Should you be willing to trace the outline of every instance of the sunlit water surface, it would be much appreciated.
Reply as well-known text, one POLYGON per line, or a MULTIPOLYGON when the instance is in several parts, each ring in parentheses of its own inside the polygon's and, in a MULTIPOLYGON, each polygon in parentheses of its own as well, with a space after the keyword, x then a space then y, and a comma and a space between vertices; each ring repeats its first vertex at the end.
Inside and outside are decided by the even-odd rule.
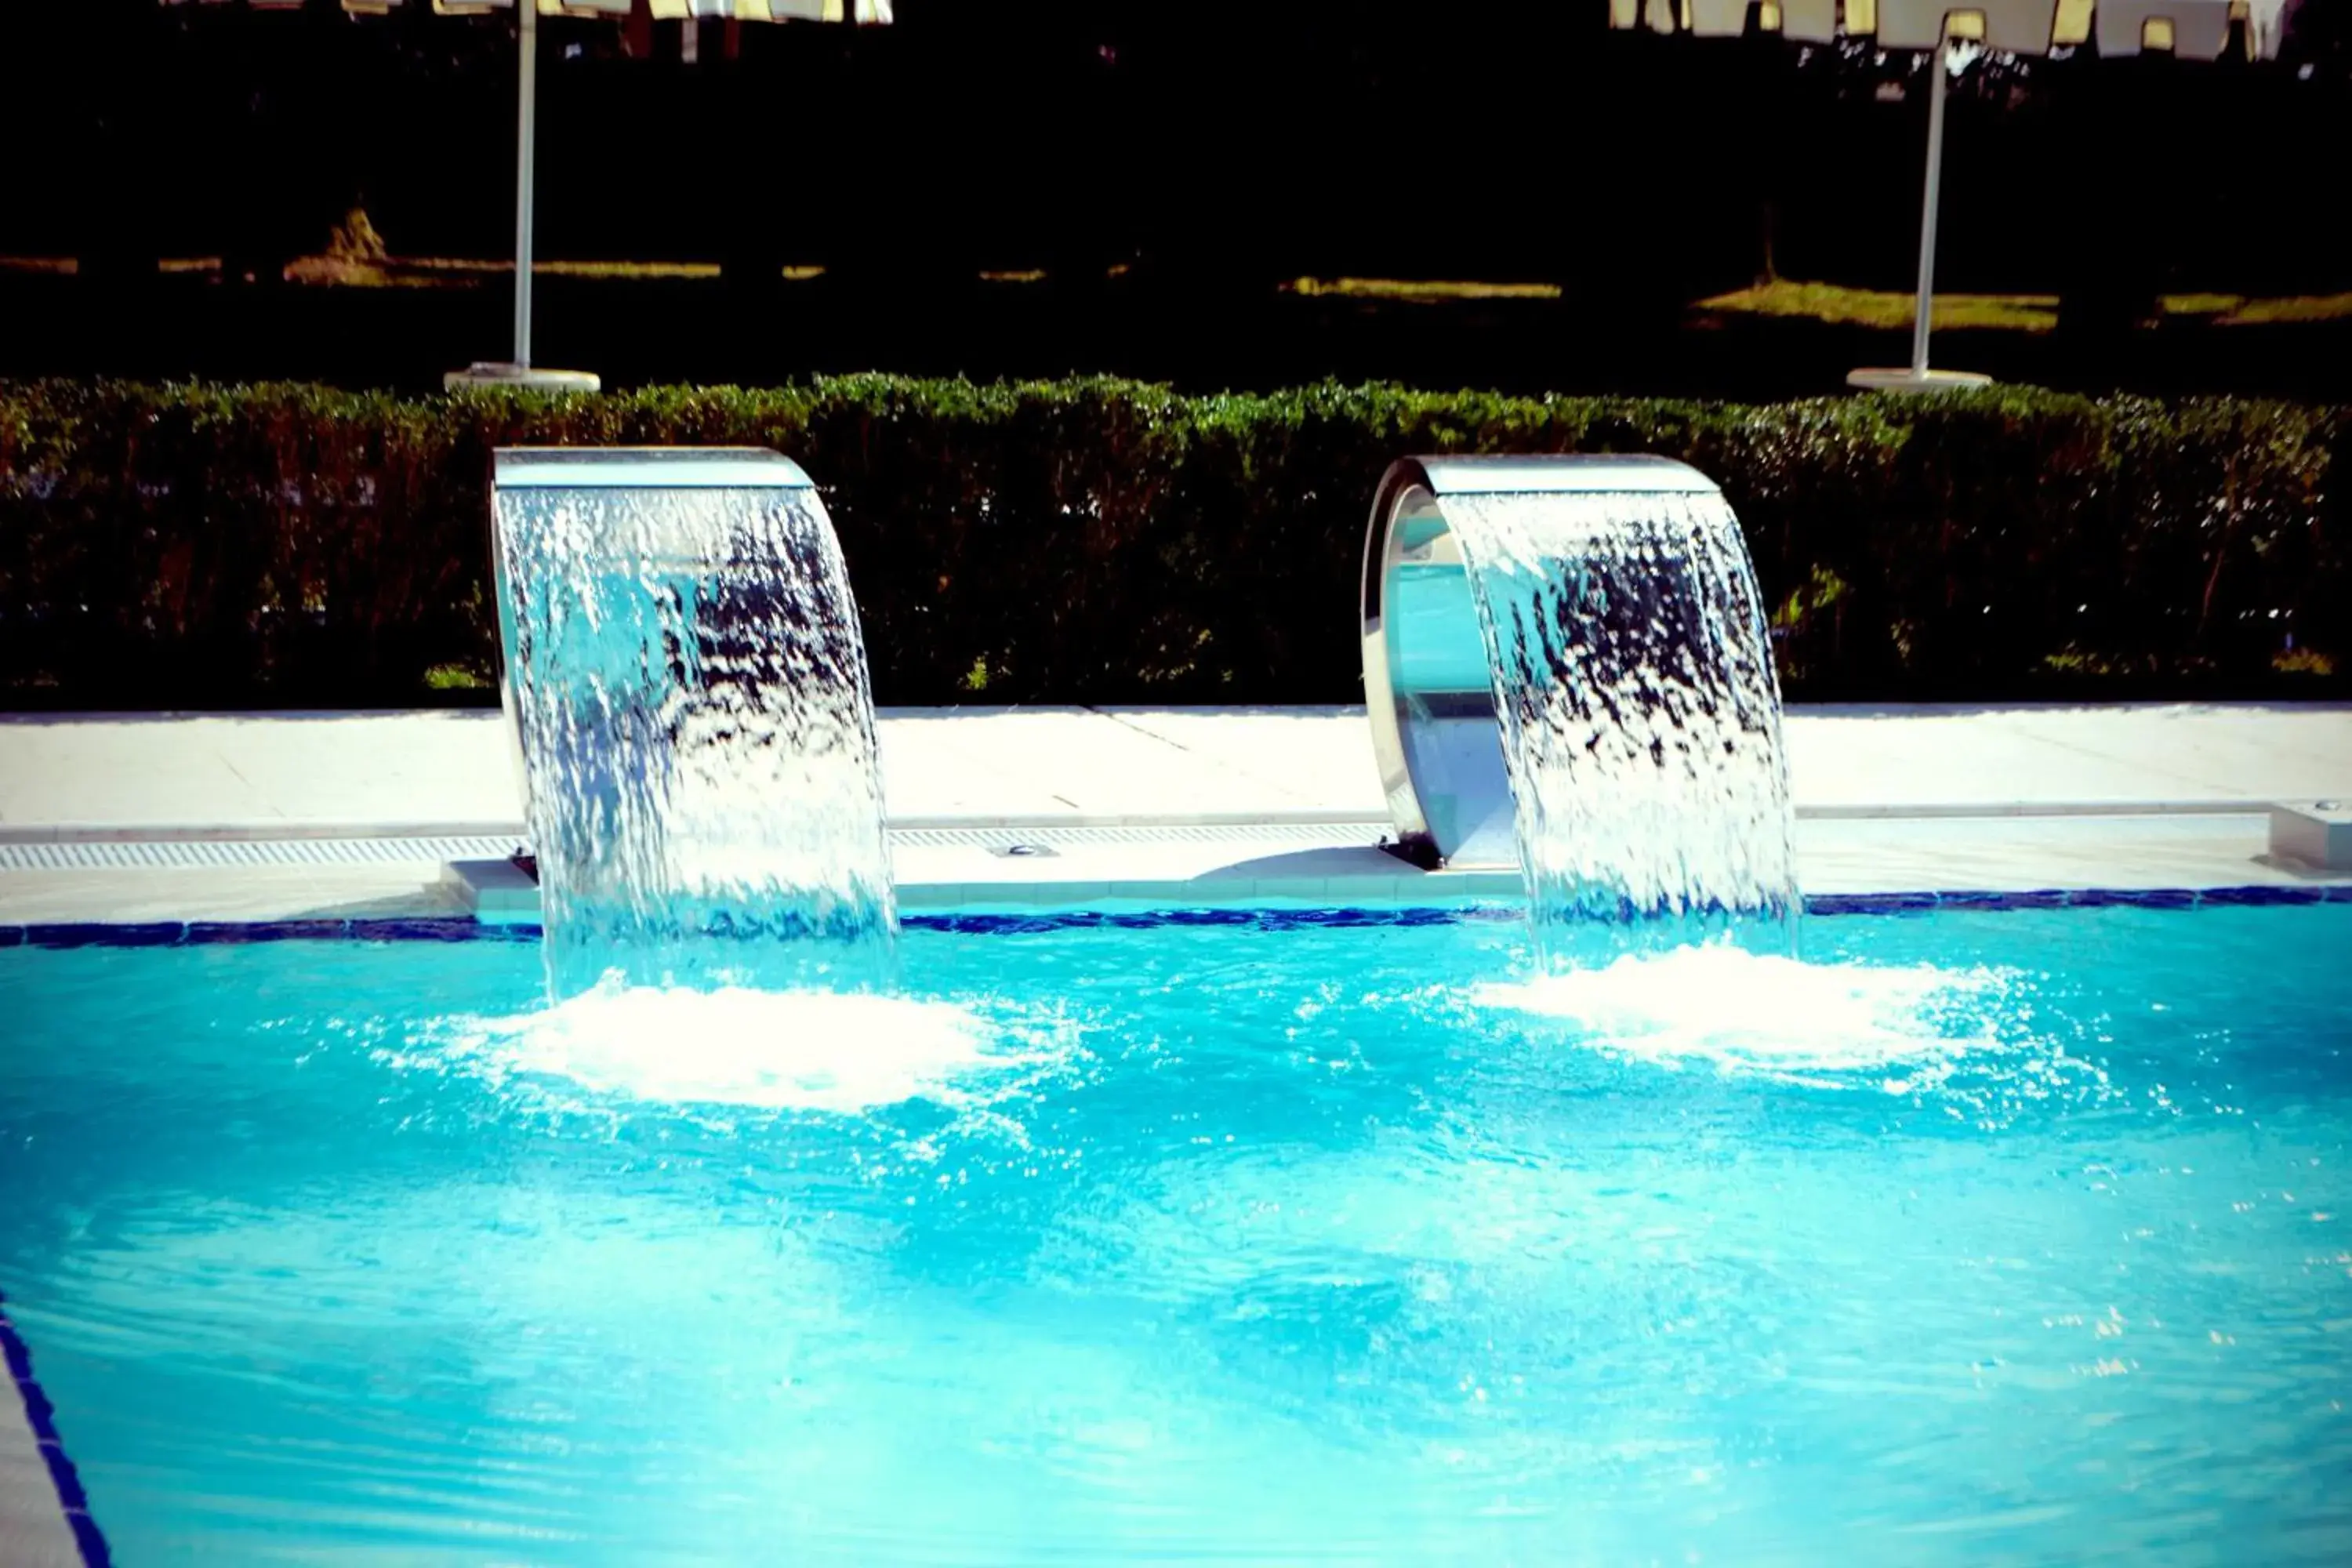
POLYGON ((2352 1559, 2351 906, 2179 912, 2121 910, 1813 921, 1800 962, 1707 949, 1537 979, 1522 923, 907 933, 903 998, 602 990, 548 1009, 533 946, 310 944, 1 952, 0 1281, 121 1563, 1090 1563, 1146 1556, 1397 1562, 2339 1563, 2352 1559))

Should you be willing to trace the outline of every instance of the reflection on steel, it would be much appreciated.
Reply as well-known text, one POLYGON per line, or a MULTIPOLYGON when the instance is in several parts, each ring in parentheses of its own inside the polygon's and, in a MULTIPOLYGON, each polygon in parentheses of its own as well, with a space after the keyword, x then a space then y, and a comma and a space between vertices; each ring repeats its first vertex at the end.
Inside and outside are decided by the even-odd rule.
POLYGON ((1493 868, 1517 864, 1514 803, 1498 732, 1492 670, 1459 541, 1444 511, 1448 497, 1507 494, 1716 494, 1714 483, 1679 461, 1642 455, 1406 458, 1392 465, 1380 485, 1368 527, 1362 593, 1362 664, 1375 752, 1402 858, 1417 865, 1493 868))

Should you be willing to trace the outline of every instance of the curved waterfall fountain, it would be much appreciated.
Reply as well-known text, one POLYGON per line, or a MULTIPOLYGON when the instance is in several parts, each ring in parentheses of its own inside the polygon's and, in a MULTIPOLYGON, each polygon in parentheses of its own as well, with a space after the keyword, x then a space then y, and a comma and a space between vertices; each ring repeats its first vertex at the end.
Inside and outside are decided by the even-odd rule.
POLYGON ((496 454, 492 513, 506 711, 520 752, 529 833, 536 853, 551 991, 559 997, 592 988, 614 972, 627 984, 861 989, 887 979, 896 928, 866 662, 855 604, 832 525, 806 473, 777 453, 750 449, 517 449, 496 454))
POLYGON ((1391 466, 1378 492, 1368 532, 1363 584, 1363 658, 1373 738, 1402 855, 1425 868, 1520 864, 1539 934, 1591 921, 1785 924, 1797 906, 1779 697, 1760 597, 1737 519, 1712 482, 1687 466, 1654 457, 1409 458, 1391 466))

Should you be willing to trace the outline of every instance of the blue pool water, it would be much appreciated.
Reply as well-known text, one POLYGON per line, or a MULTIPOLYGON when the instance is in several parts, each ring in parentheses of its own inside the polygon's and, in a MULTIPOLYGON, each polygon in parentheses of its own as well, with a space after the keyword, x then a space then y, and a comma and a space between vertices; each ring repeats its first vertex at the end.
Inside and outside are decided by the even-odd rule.
POLYGON ((122 1563, 1092 1563, 1135 1558, 1440 1562, 2345 1563, 2352 1551, 2352 905, 2283 909, 2059 910, 1810 921, 1803 963, 1721 950, 1630 962, 1529 985, 1526 926, 1500 920, 1281 930, 1221 926, 906 936, 907 1000, 593 994, 548 1012, 532 945, 335 942, 0 952, 0 1277, 100 1523, 122 1563))

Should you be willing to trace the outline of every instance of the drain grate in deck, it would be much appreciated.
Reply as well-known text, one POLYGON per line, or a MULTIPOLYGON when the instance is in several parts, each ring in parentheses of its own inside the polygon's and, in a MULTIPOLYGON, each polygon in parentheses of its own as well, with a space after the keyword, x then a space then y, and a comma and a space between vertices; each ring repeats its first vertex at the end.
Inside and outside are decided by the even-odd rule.
MULTIPOLYGON (((360 865, 505 859, 520 847, 520 837, 455 835, 432 837, 214 839, 129 839, 0 843, 0 871, 176 869, 360 865)), ((1370 845, 1389 832, 1384 822, 1288 824, 1266 823, 1081 826, 924 826, 890 829, 892 845, 904 847, 1055 848, 1097 846, 1193 844, 1279 845, 1293 847, 1370 845)))
POLYGON ((1215 843, 1281 844, 1287 846, 1353 846, 1377 843, 1391 829, 1386 822, 1290 824, 1264 823, 1148 825, 893 827, 889 836, 893 845, 913 847, 978 847, 992 849, 1022 845, 1053 847, 1097 846, 1215 843))
POLYGON ((518 840, 509 837, 446 836, 442 837, 40 842, 0 843, 0 871, 63 870, 124 870, 342 866, 505 858, 516 850, 518 840))

